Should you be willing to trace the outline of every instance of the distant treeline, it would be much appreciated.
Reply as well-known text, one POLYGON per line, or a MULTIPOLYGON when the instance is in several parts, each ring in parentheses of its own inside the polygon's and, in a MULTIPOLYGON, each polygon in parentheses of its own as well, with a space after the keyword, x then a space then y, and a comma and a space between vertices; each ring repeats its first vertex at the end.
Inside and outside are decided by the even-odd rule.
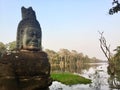
POLYGON ((47 49, 45 49, 45 51, 48 55, 48 57, 50 61, 51 64, 54 65, 58 64, 67 65, 78 65, 88 63, 98 63, 103 61, 96 58, 97 57, 93 57, 91 58, 87 56, 89 55, 85 55, 82 53, 80 53, 75 50, 68 51, 70 50, 66 49, 61 49, 57 52, 53 50, 47 49))

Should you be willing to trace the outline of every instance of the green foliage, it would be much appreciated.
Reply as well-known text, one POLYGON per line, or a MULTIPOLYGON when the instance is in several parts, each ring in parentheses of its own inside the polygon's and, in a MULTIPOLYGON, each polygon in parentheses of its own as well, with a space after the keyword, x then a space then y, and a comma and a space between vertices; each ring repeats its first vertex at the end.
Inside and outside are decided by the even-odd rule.
POLYGON ((110 74, 117 76, 119 76, 120 75, 119 71, 120 73, 120 46, 117 46, 117 48, 113 50, 116 52, 111 59, 111 61, 109 61, 108 72, 110 74))
POLYGON ((112 7, 109 11, 109 14, 112 15, 115 13, 119 13, 117 12, 120 11, 120 2, 119 4, 118 0, 114 0, 112 4, 116 6, 112 7))
POLYGON ((52 79, 56 81, 58 81, 64 84, 68 85, 81 84, 86 84, 91 83, 91 80, 89 79, 87 79, 81 76, 70 73, 52 73, 51 76, 52 79))
POLYGON ((94 57, 92 58, 87 57, 89 56, 82 54, 84 53, 79 53, 75 50, 70 51, 67 49, 61 49, 57 52, 56 52, 52 50, 46 49, 45 51, 48 55, 50 62, 52 65, 55 64, 63 64, 64 66, 67 65, 74 65, 75 66, 82 63, 82 64, 87 63, 93 63, 96 62, 94 63, 101 61, 96 58, 94 57))
POLYGON ((5 52, 8 50, 13 51, 11 50, 15 50, 16 46, 16 41, 12 41, 14 42, 10 42, 6 44, 5 44, 1 42, 0 43, 0 56, 5 52))
POLYGON ((4 51, 6 48, 4 43, 0 42, 0 51, 4 51))
POLYGON ((0 42, 0 58, 3 52, 4 53, 6 51, 6 47, 4 43, 0 42))
POLYGON ((50 61, 50 63, 54 64, 58 64, 59 63, 58 59, 59 61, 58 57, 59 57, 57 53, 56 52, 52 50, 46 49, 45 51, 48 55, 48 57, 50 61))
POLYGON ((116 52, 113 57, 114 62, 115 64, 119 64, 120 62, 120 46, 116 46, 118 47, 114 50, 116 52))
POLYGON ((11 51, 16 49, 16 41, 11 41, 13 42, 8 42, 10 43, 6 44, 6 47, 9 48, 7 49, 11 51))

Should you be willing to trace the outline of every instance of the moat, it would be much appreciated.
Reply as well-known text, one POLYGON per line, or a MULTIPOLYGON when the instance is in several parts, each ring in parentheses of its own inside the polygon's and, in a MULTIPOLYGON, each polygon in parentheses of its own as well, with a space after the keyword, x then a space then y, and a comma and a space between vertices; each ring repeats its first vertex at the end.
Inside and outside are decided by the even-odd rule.
POLYGON ((78 74, 87 78, 89 78, 93 81, 91 82, 93 83, 85 85, 83 84, 72 85, 70 86, 59 83, 61 82, 54 81, 52 85, 48 88, 50 88, 50 90, 119 90, 116 84, 116 87, 112 87, 111 85, 111 81, 112 81, 110 77, 110 76, 107 71, 108 64, 107 62, 105 63, 95 63, 91 64, 91 67, 87 68, 81 70, 79 69, 81 71, 77 71, 77 73, 75 70, 75 74, 78 74))

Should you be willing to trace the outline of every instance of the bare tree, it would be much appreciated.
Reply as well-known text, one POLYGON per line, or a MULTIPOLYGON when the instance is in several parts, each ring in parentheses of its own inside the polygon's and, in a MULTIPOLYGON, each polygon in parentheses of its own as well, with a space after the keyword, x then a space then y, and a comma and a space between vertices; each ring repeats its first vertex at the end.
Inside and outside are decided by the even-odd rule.
POLYGON ((112 55, 110 49, 110 45, 107 45, 107 43, 105 37, 103 35, 104 32, 100 32, 98 31, 100 35, 100 40, 99 38, 100 44, 101 49, 108 60, 110 62, 112 59, 112 55))
POLYGON ((116 67, 114 57, 111 53, 110 49, 110 45, 107 45, 107 43, 105 37, 103 35, 104 32, 99 32, 100 36, 99 42, 100 40, 100 45, 101 49, 108 60, 109 65, 108 68, 108 72, 110 72, 113 76, 115 74, 116 68, 115 70, 116 67))

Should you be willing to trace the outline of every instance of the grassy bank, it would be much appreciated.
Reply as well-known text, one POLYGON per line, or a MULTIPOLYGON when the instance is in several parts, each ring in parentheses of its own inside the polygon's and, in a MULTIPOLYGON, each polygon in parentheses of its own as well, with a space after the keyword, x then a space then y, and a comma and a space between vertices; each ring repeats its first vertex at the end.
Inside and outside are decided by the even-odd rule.
POLYGON ((68 85, 81 84, 86 84, 91 83, 91 80, 89 79, 87 79, 81 76, 70 73, 51 73, 51 77, 54 81, 58 81, 64 84, 68 85))

